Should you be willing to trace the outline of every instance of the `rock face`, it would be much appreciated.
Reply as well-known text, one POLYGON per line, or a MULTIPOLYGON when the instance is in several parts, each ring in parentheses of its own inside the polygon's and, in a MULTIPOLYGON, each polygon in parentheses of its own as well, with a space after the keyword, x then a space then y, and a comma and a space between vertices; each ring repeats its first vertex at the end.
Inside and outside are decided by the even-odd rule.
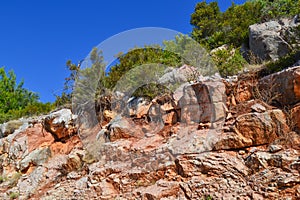
MULTIPOLYGON (((42 188, 43 186, 56 181, 64 169, 62 165, 56 168, 48 167, 46 166, 50 163, 56 163, 57 156, 62 157, 66 159, 66 167, 70 161, 71 163, 71 156, 75 149, 83 148, 80 139, 76 135, 67 139, 63 143, 55 140, 54 135, 45 130, 43 121, 47 119, 53 119, 53 116, 57 116, 57 113, 70 113, 70 111, 62 110, 49 115, 31 119, 22 119, 9 122, 5 124, 5 131, 10 125, 8 124, 17 124, 18 128, 14 129, 10 134, 0 140, 0 158, 1 162, 0 169, 1 177, 4 178, 0 182, 0 188, 1 192, 8 191, 0 196, 1 199, 10 199, 9 195, 12 193, 20 194, 20 199, 27 199, 36 193, 38 188, 42 188)), ((61 123, 64 119, 68 123, 67 117, 61 117, 63 118, 56 119, 54 123, 61 123)), ((66 131, 69 131, 66 126, 66 131)))
POLYGON ((1 125, 0 152, 0 199, 10 199, 10 196, 19 195, 19 199, 137 199, 226 199, 290 199, 295 200, 300 198, 300 135, 298 93, 298 68, 295 67, 252 82, 242 77, 237 77, 233 80, 228 81, 220 79, 208 78, 192 83, 186 83, 181 86, 181 91, 173 95, 169 94, 158 96, 150 102, 145 100, 133 102, 130 107, 132 114, 128 115, 128 110, 121 114, 108 109, 103 114, 107 121, 90 129, 81 128, 79 134, 74 123, 75 118, 69 110, 65 109, 34 119, 26 119, 9 122, 1 125), (268 94, 280 94, 271 98, 282 103, 277 107, 267 104, 263 99, 254 99, 252 92, 255 87, 268 94), (280 105, 290 106, 286 112, 280 105), (274 82, 282 85, 271 88, 274 82))
POLYGON ((300 66, 296 66, 296 67, 289 68, 279 72, 272 74, 261 79, 258 84, 258 88, 262 97, 263 98, 271 103, 279 104, 283 106, 293 105, 299 102, 300 100, 300 66))
POLYGON ((300 104, 299 106, 298 104, 294 106, 290 111, 291 125, 294 130, 299 133, 300 133, 300 116, 299 118, 300 114, 300 104))
POLYGON ((251 51, 256 55, 263 60, 276 60, 281 57, 286 55, 292 50, 295 45, 299 45, 300 43, 299 33, 297 33, 296 29, 300 24, 296 17, 293 19, 284 19, 273 21, 266 22, 264 23, 251 25, 249 28, 249 46, 251 51))
POLYGON ((215 150, 226 149, 239 149, 254 146, 269 144, 273 142, 280 137, 283 137, 285 133, 290 132, 289 128, 286 123, 285 114, 280 110, 272 110, 261 113, 256 112, 252 113, 244 114, 236 118, 236 120, 233 129, 234 132, 229 132, 222 135, 219 140, 214 147, 215 150))
POLYGON ((76 128, 74 122, 74 121, 76 118, 76 116, 72 114, 71 110, 67 109, 63 109, 56 112, 52 113, 48 116, 45 118, 44 123, 45 129, 52 134, 55 139, 58 140, 74 135, 76 132, 76 128))
POLYGON ((197 83, 185 86, 182 97, 179 101, 179 106, 181 109, 181 122, 191 123, 192 122, 196 123, 205 122, 215 122, 224 119, 226 114, 226 108, 225 101, 226 103, 225 89, 225 85, 220 81, 208 81, 203 83, 197 83))

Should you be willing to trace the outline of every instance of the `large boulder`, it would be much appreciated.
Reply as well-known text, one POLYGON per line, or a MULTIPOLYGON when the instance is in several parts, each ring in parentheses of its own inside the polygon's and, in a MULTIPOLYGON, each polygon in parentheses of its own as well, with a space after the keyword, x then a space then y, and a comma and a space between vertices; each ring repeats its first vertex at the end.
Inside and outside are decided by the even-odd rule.
POLYGON ((300 24, 296 17, 293 19, 287 19, 275 20, 259 24, 254 24, 249 27, 249 46, 251 51, 262 60, 276 60, 281 57, 287 54, 292 50, 295 45, 300 44, 300 38, 296 31, 296 27, 300 25, 300 24))
POLYGON ((19 131, 23 130, 28 127, 28 122, 25 120, 21 119, 19 120, 12 120, 7 122, 0 125, 0 138, 6 137, 11 134, 15 132, 16 130, 20 129, 19 131))
POLYGON ((44 122, 44 126, 45 130, 51 133, 55 139, 56 140, 61 140, 61 139, 69 137, 75 134, 77 130, 76 129, 74 121, 76 119, 76 115, 72 114, 71 110, 67 109, 61 109, 63 110, 56 111, 45 117, 44 122))
POLYGON ((220 80, 209 80, 209 81, 190 84, 184 87, 183 95, 179 101, 179 106, 181 109, 181 122, 186 123, 215 122, 224 119, 226 115, 226 102, 225 87, 224 83, 220 80))
POLYGON ((259 80, 258 85, 258 89, 259 95, 263 98, 265 102, 278 104, 282 106, 288 105, 292 105, 298 103, 300 100, 300 66, 296 66, 296 67, 289 68, 262 78, 262 79, 259 80))
POLYGON ((105 132, 106 137, 112 142, 121 139, 127 139, 133 137, 140 137, 140 138, 144 136, 141 132, 141 130, 136 127, 134 123, 129 119, 125 118, 120 115, 117 115, 114 119, 110 121, 111 122, 107 125, 107 129, 105 132))
POLYGON ((278 109, 274 109, 276 110, 271 110, 260 113, 256 112, 244 114, 237 117, 233 128, 234 132, 227 132, 223 133, 215 144, 214 147, 215 150, 226 149, 238 149, 247 147, 251 146, 255 146, 269 144, 275 141, 277 138, 282 137, 289 132, 289 128, 286 123, 286 118, 283 112, 278 109))
POLYGON ((175 100, 172 95, 167 94, 159 96, 152 100, 151 105, 147 114, 151 122, 162 122, 166 125, 171 125, 176 123, 179 119, 179 111, 177 106, 177 102, 175 100))
POLYGON ((127 112, 130 117, 142 118, 142 117, 146 116, 148 111, 150 107, 150 103, 149 99, 142 97, 137 97, 139 98, 133 97, 128 100, 127 108, 127 112))
POLYGON ((158 81, 159 84, 174 84, 183 83, 188 81, 188 79, 192 78, 192 75, 196 73, 197 69, 194 67, 186 65, 181 66, 183 67, 178 68, 170 69, 170 71, 164 74, 158 81))
POLYGON ((300 116, 299 118, 300 114, 300 105, 299 104, 295 105, 289 112, 290 114, 289 118, 290 116, 290 122, 289 120, 290 124, 289 124, 291 128, 292 129, 296 131, 296 132, 300 134, 300 116))

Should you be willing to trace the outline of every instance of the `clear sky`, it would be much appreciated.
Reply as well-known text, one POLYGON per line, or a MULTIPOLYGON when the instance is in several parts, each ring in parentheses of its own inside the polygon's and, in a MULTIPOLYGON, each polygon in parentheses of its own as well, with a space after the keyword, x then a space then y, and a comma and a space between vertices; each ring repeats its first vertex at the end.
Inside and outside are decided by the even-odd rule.
MULTIPOLYGON (((5 66, 6 70, 13 69, 16 74, 18 79, 24 79, 26 88, 39 94, 41 102, 55 101, 54 93, 59 93, 63 87, 64 79, 68 74, 65 64, 69 58, 76 63, 80 60, 85 58, 91 49, 108 38, 114 35, 127 30, 144 27, 159 27, 171 29, 186 34, 191 33, 192 27, 189 23, 191 15, 198 0, 156 0, 146 1, 136 0, 120 1, 82 0, 10 0, 8 1, 0 1, 0 67, 5 66)), ((222 11, 231 5, 232 0, 220 0, 218 1, 222 11)), ((245 0, 234 0, 237 5, 245 2, 245 0)))

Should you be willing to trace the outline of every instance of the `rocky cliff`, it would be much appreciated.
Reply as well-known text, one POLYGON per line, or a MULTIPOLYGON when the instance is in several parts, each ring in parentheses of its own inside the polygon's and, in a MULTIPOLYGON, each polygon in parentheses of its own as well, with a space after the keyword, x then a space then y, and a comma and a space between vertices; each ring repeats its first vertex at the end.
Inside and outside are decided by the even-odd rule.
MULTIPOLYGON (((77 122, 90 122, 90 117, 78 116, 67 108, 53 112, 48 115, 11 121, 0 125, 0 199, 146 199, 150 200, 161 199, 286 199, 300 199, 300 69, 299 61, 291 67, 279 72, 263 77, 259 71, 245 73, 224 79, 217 76, 207 77, 200 76, 189 82, 184 74, 195 69, 186 65, 178 69, 172 69, 158 81, 162 84, 174 80, 178 87, 173 93, 159 96, 151 100, 144 98, 129 98, 124 101, 117 98, 125 96, 120 93, 97 100, 95 114, 100 106, 99 123, 91 128, 77 122)), ((299 18, 285 19, 250 26, 250 51, 263 60, 276 60, 292 51, 299 43, 299 38, 294 28, 299 26, 299 18)))
POLYGON ((77 116, 67 109, 59 110, 48 115, 34 118, 16 120, 1 125, 0 154, 0 199, 150 199, 300 199, 300 122, 299 118, 300 86, 300 65, 262 78, 256 78, 255 74, 244 74, 230 79, 206 78, 185 84, 173 95, 160 96, 151 101, 142 98, 131 101, 122 114, 109 110, 104 111, 105 122, 90 129, 83 129, 75 124, 77 116))

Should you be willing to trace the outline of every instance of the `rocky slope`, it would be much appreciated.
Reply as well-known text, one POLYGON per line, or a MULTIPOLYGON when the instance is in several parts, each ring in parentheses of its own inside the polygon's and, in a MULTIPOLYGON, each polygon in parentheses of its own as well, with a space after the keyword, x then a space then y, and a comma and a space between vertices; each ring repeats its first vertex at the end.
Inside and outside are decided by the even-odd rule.
MULTIPOLYGON (((216 76, 210 77, 199 77, 188 83, 183 73, 194 70, 194 67, 184 66, 165 74, 158 82, 162 84, 173 79, 184 83, 171 95, 160 96, 151 101, 144 98, 132 98, 125 101, 106 99, 113 102, 112 109, 107 109, 100 113, 101 123, 89 128, 77 122, 90 122, 89 118, 75 115, 68 109, 59 110, 48 115, 33 118, 16 120, 0 125, 0 199, 147 199, 269 199, 300 199, 300 68, 299 61, 294 66, 280 72, 259 78, 257 72, 247 73, 225 79, 216 76)), ((299 27, 299 20, 296 16, 293 20, 284 19, 250 26, 250 49, 258 58, 275 60, 291 51, 300 40, 293 28, 299 27)))
POLYGON ((87 130, 79 130, 75 123, 77 116, 67 109, 60 110, 47 115, 36 118, 15 120, 1 125, 0 154, 0 183, 0 199, 150 199, 300 199, 300 123, 299 116, 300 108, 298 104, 300 100, 300 65, 257 80, 253 74, 245 74, 233 79, 208 78, 184 85, 183 89, 174 94, 176 98, 169 95, 158 97, 152 101, 141 98, 131 103, 123 114, 108 110, 104 112, 107 122, 87 130))

